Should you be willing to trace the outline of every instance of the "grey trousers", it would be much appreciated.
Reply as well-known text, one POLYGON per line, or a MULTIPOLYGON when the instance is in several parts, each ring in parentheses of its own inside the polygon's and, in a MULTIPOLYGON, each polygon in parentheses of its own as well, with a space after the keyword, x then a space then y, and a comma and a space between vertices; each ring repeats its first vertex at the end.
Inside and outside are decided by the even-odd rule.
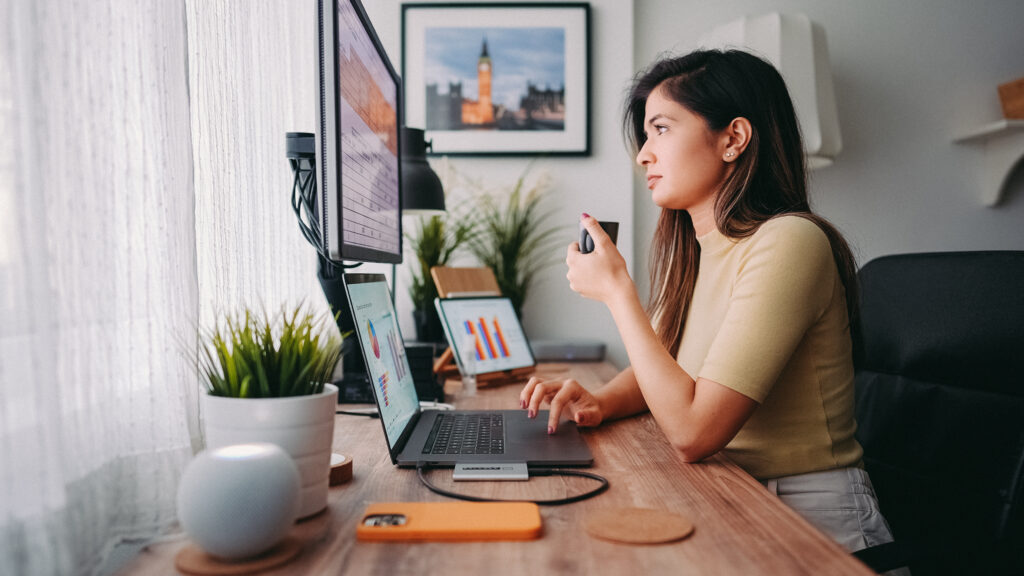
MULTIPOLYGON (((766 488, 815 527, 851 552, 892 541, 893 537, 890 529, 880 510, 874 489, 866 471, 851 467, 790 476, 762 481, 766 488)), ((887 572, 893 576, 909 576, 909 570, 904 568, 887 572)))

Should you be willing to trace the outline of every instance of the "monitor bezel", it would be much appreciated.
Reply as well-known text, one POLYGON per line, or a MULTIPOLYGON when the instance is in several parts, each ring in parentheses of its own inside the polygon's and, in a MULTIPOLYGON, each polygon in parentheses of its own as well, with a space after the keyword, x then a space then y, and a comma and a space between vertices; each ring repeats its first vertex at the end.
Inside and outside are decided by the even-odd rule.
POLYGON ((325 249, 332 259, 377 263, 398 264, 403 262, 403 239, 402 217, 403 213, 402 190, 401 128, 404 124, 403 84, 387 54, 363 5, 360 0, 318 0, 318 25, 320 66, 318 70, 321 123, 321 145, 317 147, 321 157, 323 181, 321 185, 324 198, 320 208, 325 212, 320 220, 324 228, 322 235, 325 249), (335 157, 340 149, 341 124, 339 79, 340 73, 337 51, 338 26, 337 15, 339 2, 350 2, 395 86, 396 122, 396 144, 398 151, 398 248, 396 253, 348 244, 344 240, 344 232, 342 188, 342 165, 333 158, 328 158, 328 149, 335 157), (328 214, 329 196, 333 196, 336 214, 328 214), (330 47, 324 40, 325 26, 329 26, 330 47), (331 70, 331 77, 324 80, 323 75, 326 70, 331 70), (326 80, 330 80, 331 90, 326 90, 326 80), (327 115, 328 106, 333 113, 327 115))

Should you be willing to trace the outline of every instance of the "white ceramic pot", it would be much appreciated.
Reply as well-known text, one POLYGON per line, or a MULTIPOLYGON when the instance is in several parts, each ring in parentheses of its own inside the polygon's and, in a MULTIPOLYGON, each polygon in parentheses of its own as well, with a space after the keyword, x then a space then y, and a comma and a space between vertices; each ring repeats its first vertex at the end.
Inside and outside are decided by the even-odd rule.
POLYGON ((326 506, 338 388, 328 383, 321 394, 280 398, 243 399, 203 395, 206 447, 210 449, 244 443, 267 442, 278 445, 291 456, 299 470, 301 481, 301 502, 298 517, 305 518, 323 510, 326 506))

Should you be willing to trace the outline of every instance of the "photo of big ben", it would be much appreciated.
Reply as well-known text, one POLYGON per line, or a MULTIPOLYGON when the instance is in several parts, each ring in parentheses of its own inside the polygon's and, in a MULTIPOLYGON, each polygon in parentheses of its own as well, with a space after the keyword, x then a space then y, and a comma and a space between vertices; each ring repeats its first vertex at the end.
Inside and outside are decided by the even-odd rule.
POLYGON ((533 28, 430 28, 425 33, 425 85, 426 129, 431 130, 563 131, 565 127, 565 41, 563 28, 533 28))

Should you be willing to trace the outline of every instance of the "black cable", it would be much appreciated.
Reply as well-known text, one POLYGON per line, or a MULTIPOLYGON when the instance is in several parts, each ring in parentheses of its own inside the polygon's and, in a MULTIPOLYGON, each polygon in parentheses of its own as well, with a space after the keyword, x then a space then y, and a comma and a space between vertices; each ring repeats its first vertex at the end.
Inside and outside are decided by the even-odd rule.
POLYGON ((300 230, 305 238, 316 250, 321 260, 321 268, 324 272, 324 278, 333 278, 335 267, 341 271, 358 267, 363 263, 346 264, 342 261, 332 259, 323 243, 324 238, 317 215, 317 181, 315 175, 315 161, 311 159, 305 160, 289 157, 289 163, 293 172, 293 186, 291 198, 291 205, 296 216, 300 230))
POLYGON ((463 500, 478 502, 530 502, 540 505, 556 506, 568 504, 584 500, 600 494, 609 488, 609 483, 607 479, 597 474, 575 470, 548 468, 533 468, 529 469, 530 476, 572 476, 588 478, 600 482, 599 487, 587 492, 566 498, 545 500, 527 500, 493 499, 455 493, 444 490, 431 483, 425 476, 423 471, 429 467, 423 464, 417 464, 417 472, 420 480, 429 490, 440 495, 463 500))
POLYGON ((359 416, 373 418, 379 418, 379 412, 375 411, 360 412, 356 411, 336 410, 336 414, 342 415, 359 416))

